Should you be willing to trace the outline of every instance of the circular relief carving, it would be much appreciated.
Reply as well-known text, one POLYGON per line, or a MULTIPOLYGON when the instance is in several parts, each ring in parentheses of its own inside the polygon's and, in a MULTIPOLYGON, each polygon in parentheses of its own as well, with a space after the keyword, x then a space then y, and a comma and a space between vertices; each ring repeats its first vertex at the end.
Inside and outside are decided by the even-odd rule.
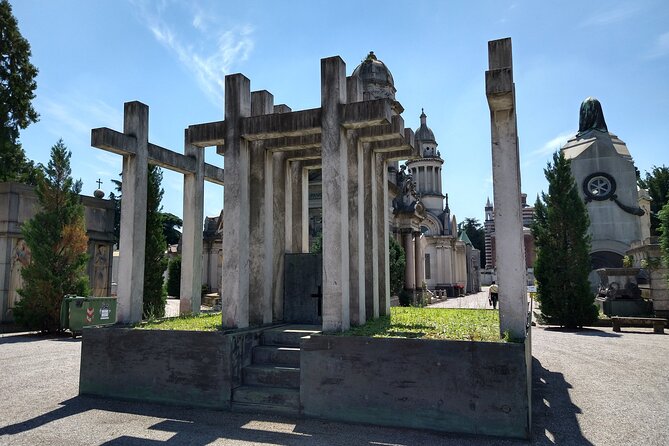
POLYGON ((613 177, 606 173, 598 172, 587 176, 583 182, 583 189, 586 197, 592 200, 604 200, 609 198, 614 194, 616 187, 616 183, 613 177))

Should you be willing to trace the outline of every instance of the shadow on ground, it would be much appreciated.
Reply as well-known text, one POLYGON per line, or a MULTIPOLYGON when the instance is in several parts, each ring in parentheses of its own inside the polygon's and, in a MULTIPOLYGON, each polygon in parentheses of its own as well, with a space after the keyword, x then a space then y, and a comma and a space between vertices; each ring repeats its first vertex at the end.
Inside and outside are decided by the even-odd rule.
POLYGON ((621 336, 620 334, 608 331, 598 329, 590 328, 586 328, 572 329, 557 327, 548 327, 543 329, 547 330, 545 331, 554 332, 567 333, 582 336, 588 336, 607 337, 616 338, 621 336))
MULTIPOLYGON (((240 441, 283 445, 360 444, 413 445, 417 444, 488 445, 512 446, 529 444, 523 441, 484 437, 477 437, 421 431, 346 424, 309 419, 197 409, 78 396, 62 403, 60 407, 37 417, 0 428, 0 437, 23 434, 51 423, 91 411, 101 411, 121 413, 163 419, 157 422, 149 420, 148 430, 171 435, 167 440, 139 438, 147 435, 141 421, 133 420, 134 424, 119 436, 101 444, 111 446, 142 446, 187 444, 192 445, 206 445, 216 441, 240 441)), ((571 387, 562 374, 545 369, 537 359, 533 359, 533 434, 531 444, 540 445, 593 445, 582 434, 576 416, 582 411, 572 403, 569 394, 571 387)))
POLYGON ((594 444, 583 437, 576 415, 581 413, 580 408, 571 402, 569 391, 572 387, 564 378, 563 373, 553 372, 543 367, 539 359, 533 358, 532 370, 533 380, 532 410, 533 416, 533 432, 532 445, 590 445, 594 444))

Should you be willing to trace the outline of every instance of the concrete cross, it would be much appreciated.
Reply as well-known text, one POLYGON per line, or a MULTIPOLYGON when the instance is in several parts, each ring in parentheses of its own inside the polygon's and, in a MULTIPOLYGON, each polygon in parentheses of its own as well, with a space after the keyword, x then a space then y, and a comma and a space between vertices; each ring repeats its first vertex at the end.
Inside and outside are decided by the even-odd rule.
POLYGON ((120 322, 133 323, 142 320, 146 226, 147 177, 149 163, 184 174, 184 210, 182 242, 181 300, 181 311, 197 313, 200 309, 202 254, 203 188, 204 180, 220 185, 224 184, 224 172, 222 168, 204 163, 204 151, 189 144, 186 130, 184 155, 148 142, 148 107, 138 101, 124 103, 124 128, 123 133, 106 128, 93 129, 91 133, 91 146, 123 155, 121 220, 119 245, 120 253, 118 284, 118 317, 120 322))

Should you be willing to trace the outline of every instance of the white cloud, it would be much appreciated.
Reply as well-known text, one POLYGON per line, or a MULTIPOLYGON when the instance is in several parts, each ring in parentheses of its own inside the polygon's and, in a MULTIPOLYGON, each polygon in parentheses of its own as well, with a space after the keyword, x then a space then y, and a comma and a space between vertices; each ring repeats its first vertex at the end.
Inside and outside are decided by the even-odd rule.
POLYGON ((238 25, 229 29, 217 30, 210 25, 214 18, 196 4, 190 4, 191 13, 193 17, 191 24, 198 34, 197 44, 189 42, 177 34, 172 26, 165 18, 166 3, 156 5, 150 2, 137 0, 133 2, 137 9, 142 20, 158 42, 162 44, 173 52, 181 63, 191 72, 200 87, 215 105, 222 106, 223 100, 225 75, 230 73, 236 63, 246 60, 253 49, 254 43, 252 38, 253 28, 249 25, 238 25))
POLYGON ((654 44, 650 50, 647 55, 648 58, 658 58, 663 57, 669 55, 669 31, 658 36, 654 44))
POLYGON ((638 12, 639 10, 638 6, 631 4, 625 4, 609 10, 597 12, 584 20, 580 25, 581 27, 596 26, 604 26, 624 21, 638 12))
POLYGON ((530 152, 530 156, 545 156, 553 153, 562 147, 566 143, 568 139, 574 135, 574 131, 564 131, 553 138, 545 142, 541 147, 530 152))

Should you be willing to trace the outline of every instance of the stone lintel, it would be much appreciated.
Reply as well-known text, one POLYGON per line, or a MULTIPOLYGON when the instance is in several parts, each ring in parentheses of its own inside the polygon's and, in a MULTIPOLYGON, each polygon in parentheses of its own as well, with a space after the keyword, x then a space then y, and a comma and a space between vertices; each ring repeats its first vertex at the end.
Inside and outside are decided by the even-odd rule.
POLYGON ((283 113, 276 113, 267 115, 253 116, 241 120, 241 134, 243 138, 249 141, 261 140, 291 136, 297 136, 321 133, 321 110, 319 108, 293 112, 283 113))
POLYGON ((302 150, 298 150, 286 151, 282 152, 285 156, 288 161, 297 161, 316 160, 320 160, 322 155, 321 147, 315 147, 310 149, 302 150))
POLYGON ((137 142, 135 137, 124 134, 105 127, 104 128, 91 129, 91 146, 125 156, 130 155, 135 155, 137 142))
POLYGON ((195 158, 181 154, 165 148, 149 143, 148 146, 148 151, 149 163, 174 171, 178 172, 182 174, 186 174, 195 172, 196 166, 196 162, 195 158))
POLYGON ((213 122, 191 125, 188 128, 188 143, 200 147, 223 146, 225 139, 226 125, 225 121, 217 121, 213 122))
POLYGON ((279 105, 274 105, 274 113, 288 113, 292 111, 292 109, 288 106, 285 104, 277 104, 279 105))
POLYGON ((348 129, 360 129, 368 127, 372 127, 390 124, 393 120, 392 107, 392 102, 388 99, 380 99, 376 100, 364 101, 341 105, 343 118, 342 125, 348 129))
POLYGON ((223 186, 224 186, 224 169, 217 166, 205 163, 204 179, 209 182, 223 186))
POLYGON ((277 138, 266 140, 265 145, 266 150, 274 152, 284 151, 307 150, 307 149, 320 148, 321 144, 321 135, 320 134, 315 134, 300 136, 290 136, 277 138))
POLYGON ((359 137, 361 142, 369 142, 386 140, 404 136, 404 119, 399 115, 394 115, 389 123, 363 128, 359 130, 359 137))

